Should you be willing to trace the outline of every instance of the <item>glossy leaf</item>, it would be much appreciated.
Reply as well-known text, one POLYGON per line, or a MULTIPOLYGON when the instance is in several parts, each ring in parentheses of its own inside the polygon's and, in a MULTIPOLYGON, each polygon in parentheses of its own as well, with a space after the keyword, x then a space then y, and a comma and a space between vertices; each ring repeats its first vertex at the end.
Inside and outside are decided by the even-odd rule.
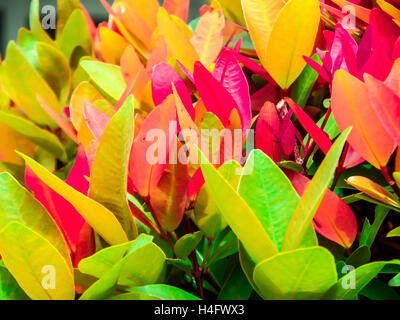
POLYGON ((202 233, 199 231, 192 234, 187 234, 178 239, 174 246, 174 250, 176 254, 177 258, 184 260, 188 257, 191 252, 198 246, 203 237, 202 233))
POLYGON ((43 183, 47 185, 71 204, 93 228, 98 233, 108 242, 111 244, 119 244, 127 241, 127 237, 121 225, 115 217, 113 213, 99 203, 87 197, 83 194, 77 191, 29 157, 22 155, 27 164, 43 183))
POLYGON ((75 291, 72 271, 65 259, 53 245, 46 239, 31 229, 17 222, 10 222, 0 233, 0 252, 8 269, 23 289, 32 299, 39 300, 73 300, 75 296, 75 291), (46 279, 46 274, 49 278, 51 272, 56 272, 55 286, 48 285, 49 279, 46 279))

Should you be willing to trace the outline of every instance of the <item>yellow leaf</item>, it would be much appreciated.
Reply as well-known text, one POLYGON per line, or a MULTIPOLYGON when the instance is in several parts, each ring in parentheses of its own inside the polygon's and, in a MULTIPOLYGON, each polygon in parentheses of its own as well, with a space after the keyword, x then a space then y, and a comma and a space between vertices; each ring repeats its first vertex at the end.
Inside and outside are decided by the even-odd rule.
POLYGON ((359 176, 351 176, 345 181, 350 185, 366 194, 374 199, 386 204, 396 207, 400 207, 399 203, 396 202, 390 194, 390 193, 380 186, 369 179, 365 177, 359 176))
POLYGON ((251 38, 255 46, 258 56, 265 68, 267 62, 266 58, 268 41, 269 40, 273 25, 277 18, 279 13, 286 3, 282 0, 242 0, 242 7, 247 26, 249 30, 251 38))
POLYGON ((309 56, 312 52, 318 30, 320 18, 319 0, 290 0, 280 12, 271 32, 267 47, 265 59, 262 63, 265 68, 282 89, 287 89, 296 79, 299 76, 306 64, 302 56, 309 56))
POLYGON ((115 115, 111 119, 106 127, 100 140, 91 170, 89 194, 91 198, 102 204, 113 212, 120 222, 130 239, 137 237, 137 229, 127 202, 127 191, 128 169, 129 157, 133 140, 134 130, 134 108, 133 97, 132 95, 127 98, 125 103, 115 115))
POLYGON ((99 203, 79 192, 67 184, 28 156, 20 154, 24 159, 28 165, 38 177, 44 183, 70 203, 82 216, 104 240, 113 245, 126 242, 128 239, 121 225, 111 211, 99 203))
POLYGON ((386 1, 382 0, 377 0, 377 4, 379 5, 381 9, 390 15, 396 20, 400 20, 400 10, 395 7, 386 1))
POLYGON ((119 64, 122 55, 125 49, 128 45, 127 41, 117 33, 105 27, 100 27, 99 32, 101 41, 100 44, 100 51, 103 58, 105 62, 115 64, 119 64))
POLYGON ((75 296, 75 291, 73 274, 67 263, 55 247, 46 239, 29 228, 17 222, 10 222, 0 233, 0 251, 5 264, 10 272, 29 297, 36 300, 73 300, 75 296))
POLYGON ((166 42, 169 49, 172 53, 174 57, 178 60, 192 73, 194 68, 194 63, 199 60, 198 54, 191 43, 186 34, 173 19, 169 16, 167 12, 164 8, 160 8, 157 16, 158 22, 159 32, 163 37, 166 42))
POLYGON ((222 48, 223 44, 223 30, 225 25, 225 21, 222 12, 219 10, 213 10, 207 12, 201 16, 194 35, 191 40, 192 44, 196 50, 200 58, 200 60, 207 68, 215 61, 219 54, 222 48))

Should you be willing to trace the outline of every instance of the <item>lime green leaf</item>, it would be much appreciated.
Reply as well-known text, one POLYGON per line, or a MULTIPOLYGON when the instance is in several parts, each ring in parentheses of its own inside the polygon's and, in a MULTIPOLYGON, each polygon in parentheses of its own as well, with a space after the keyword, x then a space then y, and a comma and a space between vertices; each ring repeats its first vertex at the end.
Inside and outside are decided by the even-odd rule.
POLYGON ((120 275, 117 280, 119 285, 132 287, 155 283, 161 280, 164 275, 166 263, 165 262, 166 257, 163 251, 156 245, 152 242, 152 236, 141 234, 133 241, 119 245, 106 248, 98 252, 94 255, 81 261, 79 265, 79 270, 83 273, 99 278, 105 276, 118 263, 122 260, 124 260, 120 275))
POLYGON ((4 265, 0 265, 0 300, 29 300, 29 298, 22 289, 21 289, 16 281, 4 265))
MULTIPOLYGON (((214 238, 228 225, 222 217, 215 200, 207 185, 203 185, 197 196, 194 208, 194 220, 199 228, 207 237, 214 238)), ((239 163, 235 161, 223 163, 223 165, 217 170, 231 185, 235 190, 239 182, 241 169, 242 169, 239 163)))
POLYGON ((183 236, 175 243, 174 248, 177 258, 184 260, 188 257, 191 252, 196 248, 202 239, 203 237, 202 233, 199 231, 192 234, 187 234, 183 236))
POLYGON ((81 4, 79 0, 58 0, 58 5, 57 24, 57 28, 56 33, 58 38, 59 35, 63 30, 67 22, 71 15, 75 10, 75 9, 79 9, 81 8, 81 4))
POLYGON ((17 44, 18 42, 19 47, 26 58, 29 62, 35 69, 36 71, 41 72, 39 66, 38 55, 36 45, 39 41, 32 32, 24 28, 21 28, 18 33, 17 44))
POLYGON ((387 237, 399 237, 400 235, 400 227, 398 227, 390 231, 387 235, 387 237))
POLYGON ((252 292, 252 288, 247 279, 241 268, 240 264, 237 264, 227 278, 218 296, 218 300, 248 300, 252 292))
MULTIPOLYGON (((253 150, 250 154, 245 165, 238 188, 238 193, 247 203, 252 209, 278 250, 280 251, 285 233, 297 206, 300 200, 300 198, 287 177, 271 159, 260 150, 253 150)), ((313 236, 315 246, 317 244, 315 235, 313 236)))
POLYGON ((201 157, 201 167, 205 181, 212 194, 223 217, 241 242, 249 252, 257 261, 261 261, 277 253, 277 249, 254 212, 243 199, 235 190, 231 185, 214 167, 199 150, 201 157))
POLYGON ((368 219, 365 220, 364 223, 360 239, 360 243, 359 245, 360 247, 365 245, 369 247, 370 248, 371 247, 380 228, 382 224, 390 210, 388 208, 381 206, 377 206, 376 208, 375 219, 371 227, 368 219))
POLYGON ((70 259, 70 254, 65 241, 60 231, 55 223, 44 207, 35 199, 33 195, 24 188, 8 173, 0 173, 0 231, 9 223, 13 221, 18 222, 28 227, 52 243, 52 244, 60 253, 68 263, 71 270, 72 270, 72 265, 70 259))
POLYGON ((105 129, 98 146, 91 170, 89 194, 91 198, 100 203, 113 212, 116 216, 130 239, 137 237, 137 229, 127 202, 127 187, 129 158, 133 140, 134 132, 134 100, 132 95, 127 98, 124 104, 120 109, 111 119, 105 129))
POLYGON ((8 269, 19 284, 31 299, 48 300, 73 300, 75 296, 75 290, 73 277, 73 273, 65 260, 54 246, 47 240, 29 228, 17 222, 10 222, 0 233, 0 252, 8 269))
POLYGON ((0 68, 0 79, 5 91, 10 97, 20 108, 24 110, 28 117, 40 125, 50 125, 53 129, 57 127, 55 123, 42 108, 35 95, 39 94, 46 102, 50 106, 55 110, 61 112, 61 107, 55 94, 45 80, 41 78, 39 74, 29 62, 21 51, 14 42, 10 42, 7 47, 6 58, 0 68))
POLYGON ((91 55, 92 49, 92 41, 89 29, 84 15, 81 9, 75 9, 66 23, 65 26, 57 39, 57 42, 60 48, 66 57, 69 62, 74 51, 77 47, 81 47, 87 55, 91 55))
POLYGON ((337 280, 337 274, 333 255, 327 249, 320 247, 309 247, 281 253, 263 261, 257 265, 254 271, 254 280, 265 299, 319 299, 337 280))
POLYGON ((183 290, 169 285, 159 284, 153 284, 155 285, 150 285, 139 287, 132 288, 128 289, 131 293, 136 293, 143 294, 149 297, 154 298, 158 300, 202 300, 197 297, 183 290))
POLYGON ((29 120, 4 111, 0 111, 0 121, 6 124, 13 129, 23 135, 29 140, 35 143, 39 146, 58 157, 61 160, 65 162, 67 161, 67 157, 66 152, 64 147, 56 136, 50 132, 44 129, 42 129, 29 120))
POLYGON ((48 43, 52 43, 53 42, 49 35, 47 33, 42 27, 42 25, 40 17, 40 5, 39 0, 32 0, 31 2, 30 9, 29 22, 30 28, 35 37, 41 41, 44 41, 48 43))
POLYGON ((81 62, 80 65, 89 75, 92 83, 103 95, 109 99, 111 103, 115 104, 119 100, 123 93, 126 87, 126 85, 119 66, 114 65, 100 62, 96 61, 90 61, 86 60, 81 62))
POLYGON ((273 26, 269 39, 266 52, 266 57, 263 63, 265 68, 279 85, 283 89, 288 89, 300 74, 306 65, 303 56, 309 56, 313 49, 319 25, 320 15, 319 0, 289 0, 280 12, 273 26))
POLYGON ((308 185, 295 211, 288 227, 283 241, 282 250, 286 251, 300 247, 306 234, 307 230, 312 223, 312 220, 323 198, 327 189, 330 184, 334 174, 347 137, 351 129, 346 129, 335 142, 324 159, 312 180, 308 185))
POLYGON ((20 154, 25 159, 26 163, 39 178, 44 183, 68 201, 82 216, 104 240, 111 244, 119 244, 127 241, 127 237, 121 225, 115 217, 113 213, 99 203, 87 197, 70 186, 29 157, 24 155, 20 154))
POLYGON ((324 299, 347 300, 351 300, 357 297, 358 293, 373 279, 380 273, 385 266, 392 264, 396 265, 400 265, 400 260, 391 260, 393 261, 381 262, 374 262, 364 265, 353 270, 349 272, 339 279, 333 287, 328 291, 324 297, 324 299))

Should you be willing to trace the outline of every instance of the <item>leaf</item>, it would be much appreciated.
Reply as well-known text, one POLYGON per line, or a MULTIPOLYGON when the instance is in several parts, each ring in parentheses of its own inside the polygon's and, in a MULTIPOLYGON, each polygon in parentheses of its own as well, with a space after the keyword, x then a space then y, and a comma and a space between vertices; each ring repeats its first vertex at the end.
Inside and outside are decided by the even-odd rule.
POLYGON ((223 44, 223 30, 225 26, 225 22, 224 17, 221 10, 213 9, 214 10, 208 11, 201 16, 196 28, 195 32, 193 36, 190 41, 193 46, 196 50, 200 59, 201 63, 207 67, 214 63, 220 52, 222 48, 223 44))
MULTIPOLYGON (((302 108, 304 108, 311 93, 314 85, 318 78, 318 74, 310 65, 306 65, 302 72, 294 84, 292 88, 290 93, 290 97, 302 108)), ((322 61, 316 52, 310 59, 319 65, 322 65, 322 61)))
POLYGON ((5 266, 1 265, 0 268, 0 300, 29 300, 29 298, 24 291, 20 288, 18 284, 11 274, 7 269, 5 266))
MULTIPOLYGON (((156 217, 161 226, 167 231, 172 232, 179 226, 183 218, 186 209, 189 178, 188 164, 182 163, 181 159, 175 159, 178 161, 168 163, 157 185, 151 189, 149 194, 151 206, 156 217)), ((178 154, 184 152, 184 148, 180 145, 177 150, 178 154)), ((176 144, 181 144, 178 140, 176 144)))
POLYGON ((251 127, 252 118, 251 105, 249 91, 249 87, 247 80, 241 67, 234 55, 229 50, 224 50, 220 55, 217 60, 212 74, 224 87, 232 97, 236 103, 238 112, 241 119, 241 127, 244 132, 251 127))
POLYGON ((201 153, 201 167, 206 184, 211 192, 217 203, 218 208, 225 220, 242 243, 249 252, 257 261, 261 261, 277 253, 277 249, 253 210, 248 205, 245 200, 241 197, 224 177, 208 161, 201 153))
POLYGON ((254 280, 265 299, 303 300, 308 299, 319 299, 337 280, 337 274, 333 256, 328 250, 322 247, 311 247, 286 252, 278 254, 257 264, 254 273, 254 280))
POLYGON ((207 111, 211 112, 216 115, 225 127, 229 127, 229 116, 234 108, 236 108, 236 103, 233 98, 221 83, 199 62, 196 62, 194 69, 194 82, 201 98, 203 101, 207 111))
POLYGON ((371 104, 376 114, 382 125, 390 136, 393 138, 397 145, 400 145, 400 124, 396 121, 400 116, 400 98, 390 89, 382 82, 378 80, 366 73, 364 75, 364 79, 369 96, 371 104))
POLYGON ((257 54, 264 67, 267 65, 267 48, 268 44, 274 24, 278 17, 279 13, 285 5, 284 0, 273 0, 269 1, 259 0, 242 0, 242 5, 244 17, 252 40, 255 46, 257 54))
POLYGON ((71 14, 62 30, 59 34, 59 36, 57 39, 57 43, 60 48, 66 57, 69 62, 73 54, 74 50, 78 47, 82 48, 86 55, 91 55, 92 51, 92 40, 91 36, 86 20, 84 13, 81 9, 75 9, 71 14))
POLYGON ((398 227, 390 231, 387 235, 387 237, 399 237, 400 235, 400 227, 398 227))
POLYGON ((388 205, 396 207, 400 207, 400 204, 394 199, 390 193, 380 186, 369 179, 365 177, 359 176, 352 176, 345 180, 350 185, 361 191, 371 197, 379 201, 388 205))
POLYGON ((160 33, 163 37, 169 49, 174 57, 178 60, 192 73, 195 61, 199 60, 198 54, 192 45, 189 39, 185 33, 173 19, 169 16, 167 12, 164 8, 160 8, 157 15, 158 29, 160 33))
POLYGON ((303 127, 309 134, 314 140, 324 153, 327 154, 330 149, 332 145, 328 135, 321 129, 320 129, 304 110, 299 107, 294 101, 289 98, 285 98, 285 100, 288 104, 295 114, 297 118, 303 127))
POLYGON ((163 7, 165 8, 168 13, 168 14, 177 16, 186 23, 188 16, 189 12, 190 0, 165 0, 163 3, 163 7))
MULTIPOLYGON (((323 198, 313 219, 313 223, 315 230, 326 238, 337 243, 346 248, 351 247, 357 235, 358 228, 357 227, 357 222, 354 214, 348 205, 338 196, 330 190, 327 190, 323 198)), ((302 196, 308 184, 311 180, 301 174, 288 171, 286 174, 291 181, 294 187, 301 197, 302 196)))
POLYGON ((126 87, 124 79, 121 72, 120 67, 115 65, 103 63, 102 62, 85 60, 80 63, 81 67, 87 72, 94 86, 103 94, 109 99, 112 104, 116 104, 122 95, 126 87))
POLYGON ((280 251, 285 232, 290 222, 292 216, 300 200, 300 198, 292 186, 289 180, 274 162, 260 150, 253 150, 249 155, 240 180, 238 188, 238 193, 253 211, 274 244, 276 248, 280 251))
POLYGON ((366 86, 359 80, 343 70, 338 70, 335 74, 332 86, 331 106, 334 117, 339 128, 342 132, 350 126, 354 127, 348 138, 349 143, 359 155, 378 169, 386 165, 395 147, 393 139, 386 131, 377 119, 377 116, 370 103, 366 86))
POLYGON ((300 75, 306 64, 302 56, 309 56, 313 49, 319 25, 320 17, 319 0, 310 0, 305 2, 302 0, 289 0, 280 12, 272 28, 269 39, 267 43, 266 53, 260 56, 265 58, 260 60, 265 68, 282 89, 287 89, 296 79, 300 75))
POLYGON ((37 300, 73 300, 75 296, 75 291, 72 271, 65 259, 53 245, 46 239, 31 229, 17 222, 10 222, 0 233, 0 252, 7 268, 30 298, 37 300), (46 278, 52 275, 50 272, 56 272, 55 279, 55 289, 51 286, 47 287, 49 280, 46 278))
POLYGON ((106 240, 109 244, 117 244, 127 242, 127 237, 122 227, 111 211, 97 202, 87 197, 83 194, 77 191, 29 157, 24 155, 20 154, 25 159, 26 163, 38 177, 42 181, 71 204, 93 228, 96 232, 106 240))
POLYGON ((56 136, 48 131, 40 128, 32 122, 26 119, 4 111, 0 111, 0 121, 6 124, 13 129, 26 137, 26 138, 40 146, 44 149, 58 157, 60 160, 65 161, 67 160, 66 152, 64 147, 56 136))
POLYGON ((171 96, 149 114, 141 125, 140 130, 133 143, 131 152, 129 172, 129 181, 135 188, 138 193, 143 197, 148 197, 150 190, 156 187, 165 169, 169 156, 170 150, 176 137, 173 132, 177 128, 170 128, 170 124, 176 121, 176 110, 173 96, 171 96), (156 131, 150 131, 156 128, 156 131))
POLYGON ((151 284, 161 281, 164 275, 166 265, 165 261, 166 257, 163 251, 157 245, 152 242, 152 236, 141 234, 133 241, 119 245, 106 248, 87 258, 82 260, 79 264, 79 270, 83 273, 99 278, 106 276, 110 271, 115 272, 114 266, 123 261, 120 274, 117 280, 119 285, 133 287, 151 284))
POLYGON ((40 94, 50 107, 59 112, 61 108, 56 95, 45 81, 23 55, 22 51, 17 46, 14 42, 10 42, 7 47, 6 58, 2 64, 0 70, 0 80, 5 91, 8 95, 27 115, 30 119, 40 125, 49 125, 52 129, 56 128, 56 124, 47 114, 42 108, 36 98, 36 94, 40 94))
POLYGON ((178 239, 174 246, 174 250, 177 257, 178 258, 184 260, 188 257, 191 252, 198 246, 203 237, 203 234, 199 231, 192 234, 187 234, 178 239))
POLYGON ((119 110, 109 121, 100 140, 94 160, 91 169, 89 194, 91 198, 104 206, 114 213, 124 229, 130 240, 137 236, 137 229, 127 202, 127 183, 129 159, 132 144, 134 135, 134 101, 133 96, 129 96, 122 107, 119 110))
POLYGON ((285 251, 297 248, 301 245, 307 230, 323 198, 335 172, 343 147, 350 132, 350 129, 346 129, 335 142, 322 162, 312 180, 308 185, 301 199, 296 208, 289 225, 286 231, 282 246, 282 250, 285 251))
POLYGON ((218 296, 218 300, 248 300, 250 297, 252 292, 252 288, 242 270, 240 264, 237 264, 229 275, 222 288, 218 296))
POLYGON ((223 10, 224 14, 224 16, 233 22, 241 26, 245 27, 246 23, 244 18, 241 4, 241 0, 219 0, 219 2, 223 10))
POLYGON ((368 219, 365 220, 362 231, 360 239, 360 246, 362 246, 367 245, 370 249, 380 228, 383 222, 390 210, 389 209, 382 206, 377 206, 375 210, 375 219, 371 227, 370 223, 369 223, 368 219))
POLYGON ((33 0, 30 5, 29 21, 29 25, 33 35, 38 39, 41 41, 44 41, 48 43, 52 43, 52 40, 45 30, 43 30, 43 29, 40 17, 40 5, 39 0, 33 0))
MULTIPOLYGON (((209 188, 205 183, 201 188, 197 196, 194 206, 194 221, 201 231, 208 237, 213 238, 217 237, 220 232, 225 229, 227 225, 218 208, 217 202, 209 188)), ((239 163, 235 161, 226 162, 217 170, 230 184, 236 190, 239 183, 240 175, 239 173, 242 169, 239 163)))
POLYGON ((347 300, 351 300, 357 297, 357 294, 373 279, 382 271, 385 266, 393 264, 394 265, 400 265, 400 260, 390 260, 392 261, 378 262, 373 262, 359 267, 354 270, 349 272, 338 280, 334 286, 325 294, 324 299, 347 300), (355 287, 351 286, 352 278, 355 281, 354 286, 355 287))
POLYGON ((354 251, 346 260, 346 265, 350 265, 356 268, 369 262, 371 258, 371 254, 370 247, 363 245, 365 246, 361 246, 354 251))
POLYGON ((57 95, 62 106, 68 104, 69 97, 71 84, 71 73, 68 61, 60 50, 53 46, 49 44, 42 42, 38 42, 36 45, 39 67, 42 74, 44 78, 54 91, 57 95))
POLYGON ((114 297, 113 300, 147 300, 151 298, 157 300, 202 300, 197 297, 179 288, 168 285, 162 284, 154 284, 152 285, 142 286, 128 289, 129 293, 124 294, 114 297), (138 297, 143 297, 143 299, 138 299, 138 297))
POLYGON ((101 40, 100 45, 100 51, 101 55, 105 62, 118 65, 125 50, 128 45, 128 43, 122 36, 110 29, 106 27, 99 27, 99 35, 101 40))

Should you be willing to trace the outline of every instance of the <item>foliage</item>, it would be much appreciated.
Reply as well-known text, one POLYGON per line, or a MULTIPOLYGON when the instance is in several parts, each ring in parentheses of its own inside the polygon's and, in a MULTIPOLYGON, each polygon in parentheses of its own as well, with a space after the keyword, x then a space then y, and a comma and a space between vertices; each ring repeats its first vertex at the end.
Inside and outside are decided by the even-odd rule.
POLYGON ((117 0, 111 5, 101 0, 110 18, 96 26, 79 0, 59 1, 57 28, 53 39, 41 26, 39 0, 31 0, 30 29, 20 29, 17 42, 11 41, 0 67, 0 225, 0 299, 80 299, 84 300, 177 299, 372 299, 399 298, 400 264, 398 253, 400 230, 400 89, 400 4, 396 1, 376 1, 371 8, 362 1, 276 0, 212 0, 201 8, 199 17, 188 23, 189 0, 165 0, 161 7, 157 0, 117 0), (347 16, 342 6, 353 4, 357 17, 347 16))

